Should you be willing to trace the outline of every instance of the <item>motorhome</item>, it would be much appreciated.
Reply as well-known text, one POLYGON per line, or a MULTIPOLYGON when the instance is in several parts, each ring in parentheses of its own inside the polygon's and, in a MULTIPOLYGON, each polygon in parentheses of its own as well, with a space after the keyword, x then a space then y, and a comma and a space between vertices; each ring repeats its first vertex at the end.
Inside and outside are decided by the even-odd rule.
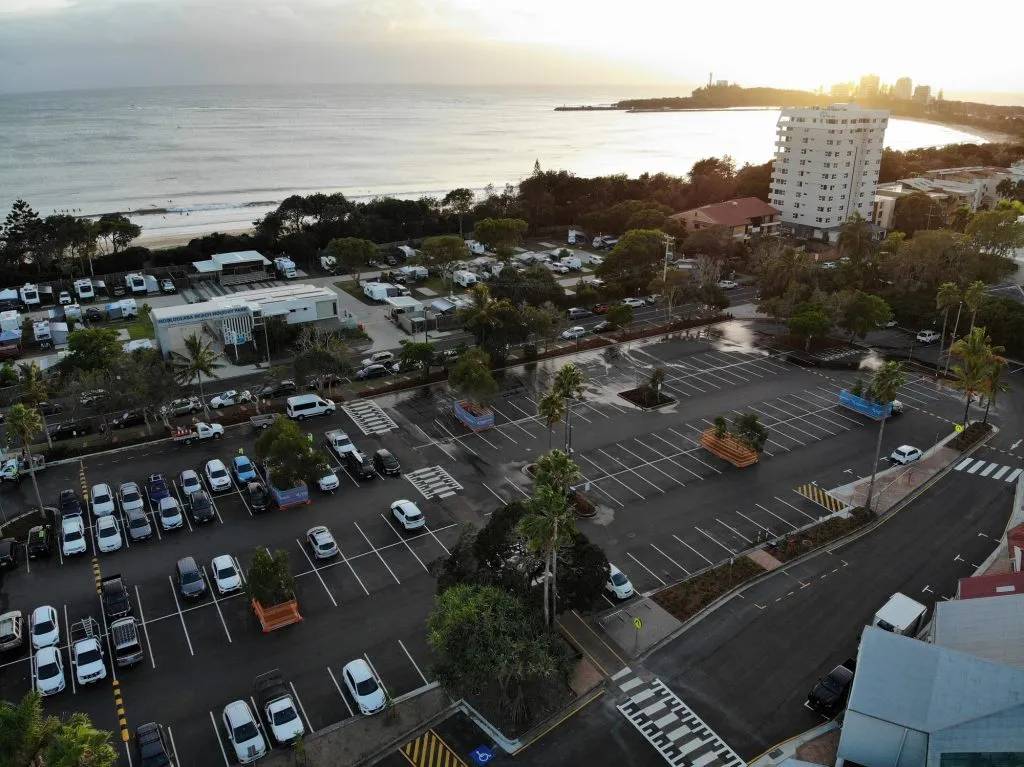
POLYGON ((126 291, 132 295, 145 295, 147 291, 146 281, 143 275, 138 273, 125 274, 124 280, 126 291))
POLYGON ((90 279, 86 278, 75 280, 74 288, 77 295, 80 300, 93 300, 95 297, 95 289, 90 279))
POLYGON ((484 255, 486 252, 486 246, 482 243, 475 240, 467 240, 466 243, 467 248, 471 254, 478 255, 484 255))
POLYGON ((35 341, 39 346, 44 348, 53 346, 53 342, 50 322, 45 320, 33 321, 33 336, 35 341))
POLYGON ((363 286, 364 295, 375 301, 384 301, 386 298, 401 295, 400 288, 389 283, 377 282, 366 282, 363 286))
POLYGON ((274 266, 279 276, 285 279, 293 279, 297 277, 296 266, 293 260, 285 256, 279 256, 274 259, 274 266))
POLYGON ((454 273, 454 282, 464 288, 469 288, 477 284, 477 276, 472 272, 464 270, 459 270, 454 273))
POLYGON ((568 230, 567 243, 573 245, 578 244, 582 244, 586 242, 586 235, 583 230, 575 228, 571 228, 568 230))
POLYGON ((27 283, 19 289, 19 293, 21 301, 27 308, 31 309, 40 307, 40 296, 38 286, 30 283, 27 283))
POLYGON ((421 266, 403 266, 398 271, 410 280, 421 280, 426 279, 429 275, 427 267, 421 266))

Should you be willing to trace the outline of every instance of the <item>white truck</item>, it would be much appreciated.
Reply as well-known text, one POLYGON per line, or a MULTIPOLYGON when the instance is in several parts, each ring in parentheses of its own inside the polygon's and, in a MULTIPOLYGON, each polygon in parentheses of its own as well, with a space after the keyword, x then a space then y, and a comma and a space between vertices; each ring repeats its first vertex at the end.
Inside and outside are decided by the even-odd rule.
POLYGON ((293 279, 297 277, 296 266, 293 260, 285 256, 279 256, 274 259, 274 267, 279 276, 285 279, 293 279))
POLYGON ((357 452, 356 447, 347 433, 341 430, 330 430, 325 433, 328 444, 333 452, 337 454, 340 459, 345 460, 346 453, 357 452))
POLYGON ((254 682, 254 691, 258 706, 262 711, 275 741, 280 745, 290 744, 305 733, 304 726, 292 696, 290 688, 285 682, 279 670, 275 670, 259 675, 254 682))
POLYGON ((924 605, 897 591, 878 611, 873 618, 872 625, 884 630, 906 636, 916 636, 923 624, 927 609, 924 605))
POLYGON ((190 445, 194 442, 209 439, 220 439, 224 434, 224 427, 218 423, 206 423, 200 422, 187 427, 177 427, 172 430, 172 441, 178 444, 190 445))
POLYGON ((94 683, 105 679, 107 675, 103 649, 102 635, 98 622, 92 617, 75 622, 70 628, 72 648, 71 655, 77 683, 83 685, 94 683))

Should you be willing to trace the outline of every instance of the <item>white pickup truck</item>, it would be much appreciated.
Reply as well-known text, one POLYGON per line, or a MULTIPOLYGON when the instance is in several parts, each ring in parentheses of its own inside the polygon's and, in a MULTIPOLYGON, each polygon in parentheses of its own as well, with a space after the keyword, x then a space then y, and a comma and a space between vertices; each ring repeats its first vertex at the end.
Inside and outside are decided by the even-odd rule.
POLYGON ((330 448, 337 454, 340 459, 344 460, 347 453, 356 452, 357 450, 350 437, 343 430, 329 430, 325 435, 330 448))
POLYGON ((218 439, 224 435, 224 428, 221 424, 215 423, 211 424, 200 422, 189 426, 172 429, 172 439, 175 443, 189 445, 196 441, 211 439, 218 439))

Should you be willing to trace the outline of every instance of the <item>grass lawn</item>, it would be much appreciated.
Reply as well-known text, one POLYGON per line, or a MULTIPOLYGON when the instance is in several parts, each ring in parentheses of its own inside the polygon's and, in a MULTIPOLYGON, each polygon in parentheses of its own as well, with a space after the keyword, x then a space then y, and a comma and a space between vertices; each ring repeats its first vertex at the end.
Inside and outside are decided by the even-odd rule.
POLYGON ((344 282, 340 281, 334 283, 336 288, 347 293, 363 303, 372 306, 380 306, 380 303, 372 300, 363 293, 362 286, 357 284, 353 281, 344 282))
POLYGON ((151 320, 147 318, 134 321, 122 327, 127 330, 131 340, 150 339, 155 339, 155 330, 151 320))

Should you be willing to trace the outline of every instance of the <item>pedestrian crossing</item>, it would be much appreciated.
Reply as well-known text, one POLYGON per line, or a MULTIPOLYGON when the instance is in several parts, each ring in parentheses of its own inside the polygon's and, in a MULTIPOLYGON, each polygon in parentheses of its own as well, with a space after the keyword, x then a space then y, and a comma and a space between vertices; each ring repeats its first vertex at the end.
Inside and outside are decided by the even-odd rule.
POLYGON ((463 488, 457 481, 440 466, 433 466, 424 468, 402 475, 427 499, 436 498, 440 499, 450 497, 463 488))
POLYGON ((990 462, 984 459, 966 458, 954 467, 956 471, 1011 483, 1017 480, 1023 469, 1000 464, 996 462, 990 462))
POLYGON ((745 767, 745 762, 723 741, 674 693, 658 678, 646 682, 627 666, 612 676, 621 691, 630 695, 629 699, 616 707, 673 767, 745 767))
POLYGON ((343 403, 341 406, 365 436, 385 433, 397 428, 397 424, 390 418, 380 406, 370 400, 355 400, 357 401, 343 403))

